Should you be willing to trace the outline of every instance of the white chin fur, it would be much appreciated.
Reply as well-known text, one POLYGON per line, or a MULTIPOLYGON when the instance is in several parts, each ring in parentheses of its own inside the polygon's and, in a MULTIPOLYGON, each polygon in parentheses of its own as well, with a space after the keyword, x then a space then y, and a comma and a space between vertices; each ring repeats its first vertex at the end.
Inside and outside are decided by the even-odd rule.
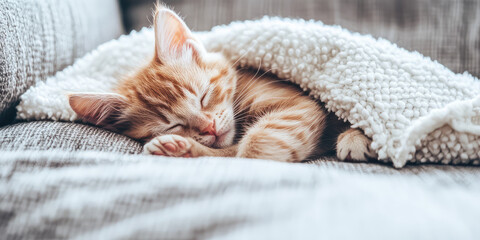
POLYGON ((219 136, 213 146, 213 147, 220 148, 224 148, 232 145, 235 133, 235 132, 233 128, 231 128, 228 132, 223 135, 219 136))

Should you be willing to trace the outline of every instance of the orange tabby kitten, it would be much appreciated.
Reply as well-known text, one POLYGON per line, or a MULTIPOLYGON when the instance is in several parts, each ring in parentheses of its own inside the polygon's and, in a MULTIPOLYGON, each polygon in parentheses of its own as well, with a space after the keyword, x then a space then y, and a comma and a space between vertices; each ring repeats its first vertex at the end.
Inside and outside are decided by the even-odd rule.
POLYGON ((120 83, 114 94, 83 93, 69 95, 69 101, 72 109, 85 121, 129 136, 146 142, 144 149, 146 153, 168 156, 186 157, 212 156, 258 158, 292 162, 302 161, 315 154, 321 154, 335 148, 335 144, 328 141, 338 136, 336 141, 337 155, 341 160, 363 160, 377 156, 369 147, 371 141, 359 129, 349 129, 338 135, 340 131, 349 128, 330 115, 315 101, 301 92, 297 87, 275 79, 271 76, 257 76, 248 71, 238 70, 220 54, 207 52, 202 44, 174 12, 165 8, 159 8, 156 13, 154 22, 155 34, 155 56, 153 60, 134 75, 120 83))

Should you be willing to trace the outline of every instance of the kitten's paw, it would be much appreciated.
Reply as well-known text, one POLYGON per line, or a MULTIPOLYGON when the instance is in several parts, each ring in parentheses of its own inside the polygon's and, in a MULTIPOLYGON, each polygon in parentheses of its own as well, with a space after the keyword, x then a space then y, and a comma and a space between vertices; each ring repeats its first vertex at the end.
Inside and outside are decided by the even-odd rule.
POLYGON ((144 145, 144 154, 150 154, 163 156, 184 157, 191 157, 191 152, 190 152, 192 145, 189 140, 181 136, 177 135, 163 135, 154 138, 150 141, 144 145))
POLYGON ((377 158, 377 153, 370 148, 371 139, 364 135, 362 131, 358 129, 350 129, 340 134, 337 140, 337 156, 340 160, 345 161, 367 161, 368 159, 377 158))

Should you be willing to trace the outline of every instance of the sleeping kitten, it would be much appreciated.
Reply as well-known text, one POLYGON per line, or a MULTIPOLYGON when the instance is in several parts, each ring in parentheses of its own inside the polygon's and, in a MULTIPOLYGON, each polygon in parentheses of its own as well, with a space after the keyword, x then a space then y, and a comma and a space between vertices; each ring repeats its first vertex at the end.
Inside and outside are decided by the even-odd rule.
POLYGON ((69 101, 72 109, 85 121, 129 136, 146 142, 144 149, 146 153, 165 156, 186 157, 213 156, 270 159, 279 161, 298 162, 306 159, 310 156, 325 153, 336 148, 338 158, 342 160, 363 160, 376 157, 376 153, 369 148, 371 141, 358 129, 350 129, 348 125, 343 124, 332 114, 328 115, 325 109, 295 86, 276 79, 271 76, 258 75, 246 70, 238 70, 220 54, 207 52, 201 42, 197 40, 182 20, 171 9, 159 8, 156 13, 154 22, 155 36, 155 56, 149 64, 140 70, 133 76, 120 83, 114 94, 83 93, 69 95, 69 101), (329 142, 333 137, 336 141, 329 142))

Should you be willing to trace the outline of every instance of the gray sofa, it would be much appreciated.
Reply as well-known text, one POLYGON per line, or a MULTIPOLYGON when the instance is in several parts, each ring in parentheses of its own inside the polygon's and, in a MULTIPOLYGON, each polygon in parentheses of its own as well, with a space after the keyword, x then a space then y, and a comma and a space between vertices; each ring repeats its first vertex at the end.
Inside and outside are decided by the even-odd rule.
MULTIPOLYGON (((65 238, 94 239, 126 238, 189 239, 220 238, 252 239, 343 238, 421 238, 451 239, 456 236, 465 239, 478 239, 480 235, 476 222, 480 217, 479 208, 464 209, 455 205, 470 206, 470 200, 480 200, 480 168, 460 166, 422 165, 396 170, 387 165, 372 163, 343 163, 330 156, 303 164, 285 164, 258 160, 232 161, 208 158, 189 160, 140 155, 141 143, 127 137, 91 126, 75 123, 45 121, 21 122, 15 120, 15 108, 22 93, 31 86, 63 69, 100 44, 148 24, 152 1, 78 0, 2 0, 0 4, 0 232, 5 239, 37 238, 42 239, 61 239, 65 238)), ((351 30, 386 38, 410 50, 416 50, 441 62, 456 72, 468 71, 478 77, 480 73, 480 3, 468 1, 427 0, 417 1, 316 1, 312 0, 292 1, 211 1, 169 1, 195 30, 206 30, 215 25, 267 15, 312 18, 331 24, 339 24, 351 30)))

